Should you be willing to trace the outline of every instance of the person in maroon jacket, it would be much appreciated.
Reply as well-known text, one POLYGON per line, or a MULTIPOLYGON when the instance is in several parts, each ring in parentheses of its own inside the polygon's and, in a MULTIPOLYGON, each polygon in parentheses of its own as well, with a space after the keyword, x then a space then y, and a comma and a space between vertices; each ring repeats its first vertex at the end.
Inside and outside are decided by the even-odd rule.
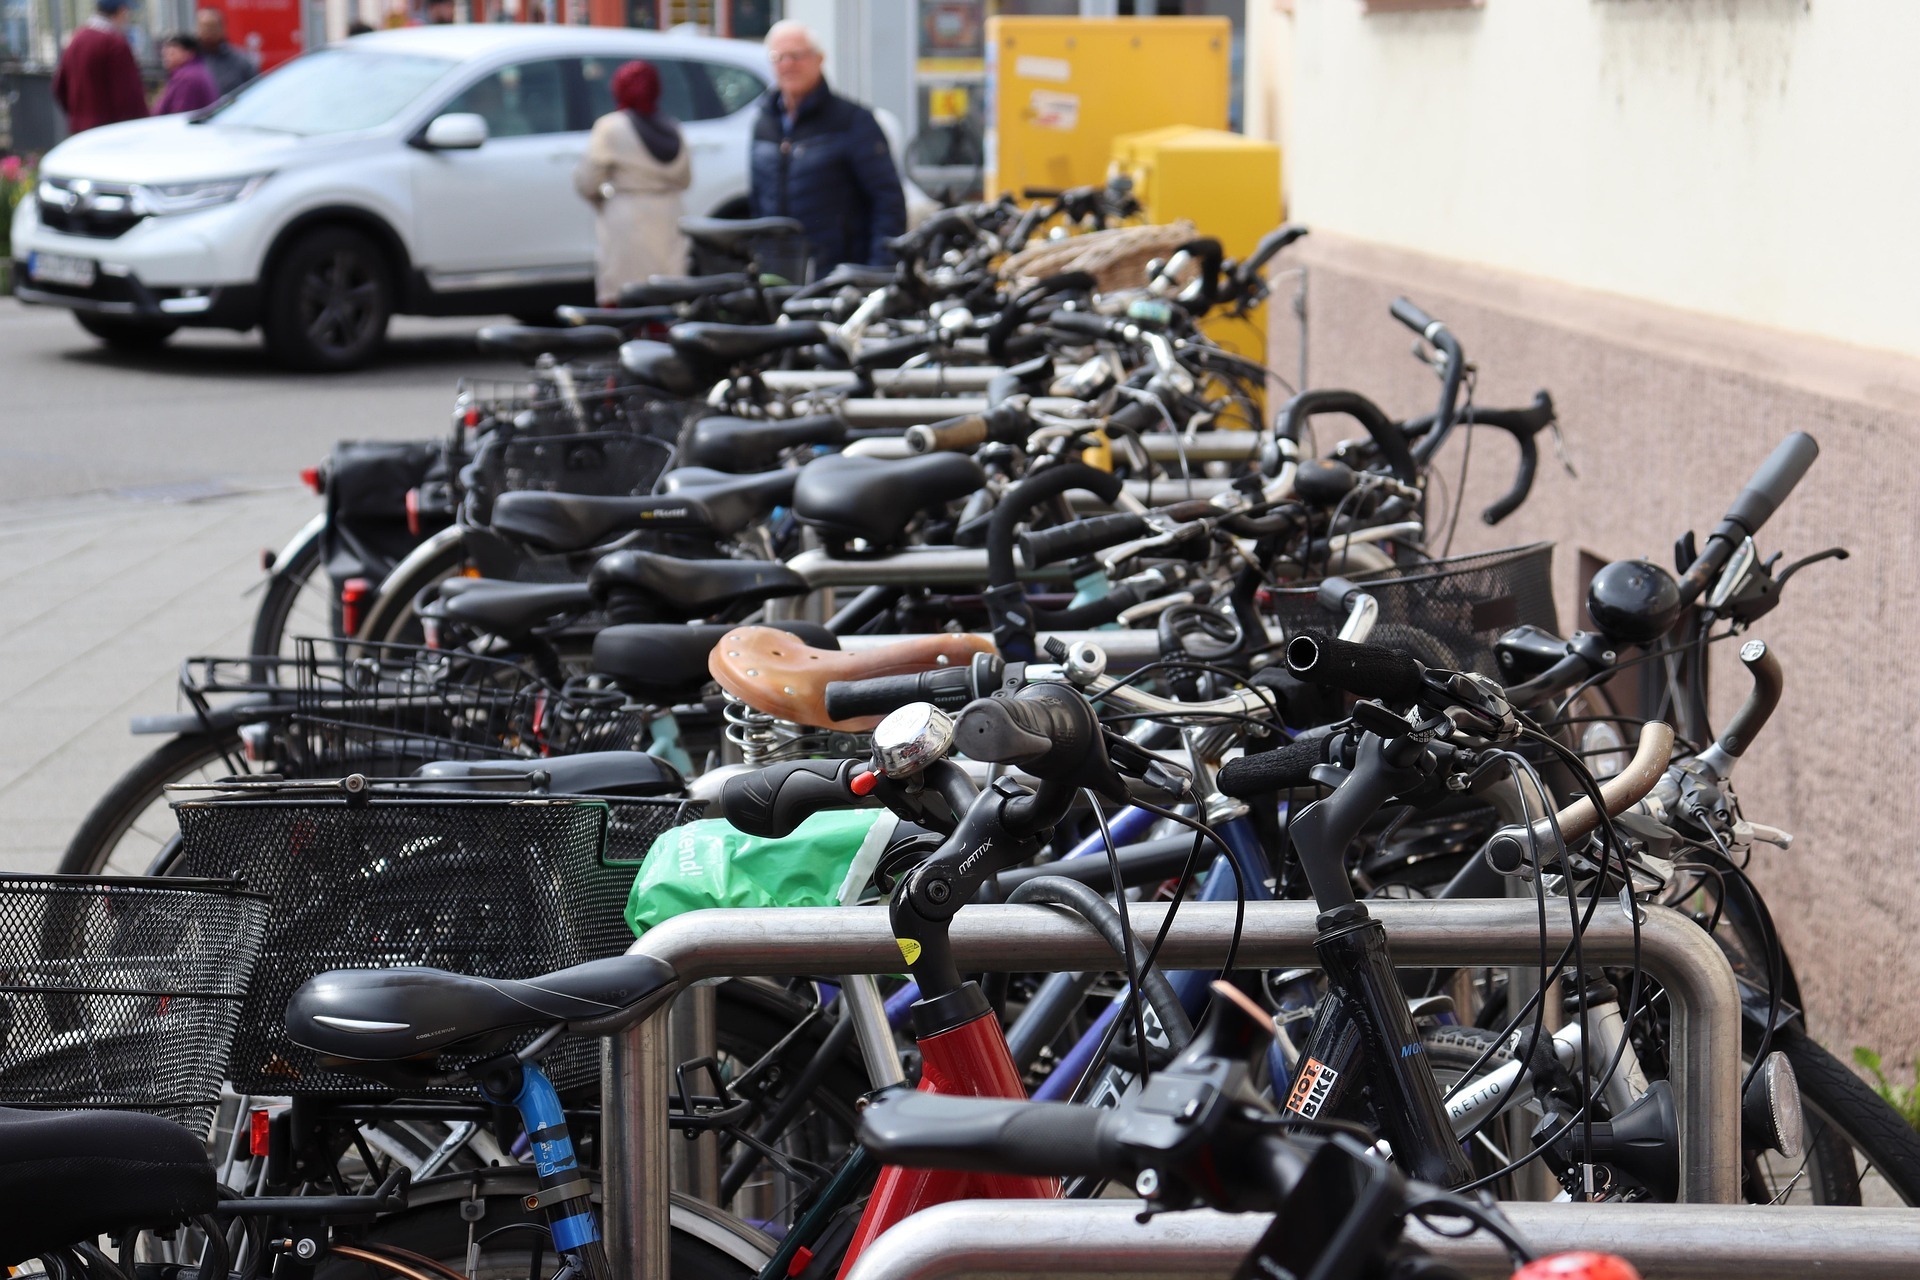
POLYGON ((69 132, 76 133, 98 126, 147 116, 148 110, 140 73, 124 31, 131 19, 128 0, 97 0, 95 16, 74 34, 56 68, 52 86, 53 97, 67 117, 69 132))

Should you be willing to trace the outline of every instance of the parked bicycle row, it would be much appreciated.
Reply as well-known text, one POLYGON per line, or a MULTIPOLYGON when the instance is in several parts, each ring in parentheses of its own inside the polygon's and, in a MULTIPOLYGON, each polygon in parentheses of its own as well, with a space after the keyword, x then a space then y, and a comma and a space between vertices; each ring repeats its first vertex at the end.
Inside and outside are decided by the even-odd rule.
POLYGON ((781 219, 683 224, 712 275, 650 279, 610 308, 482 331, 481 346, 526 360, 524 379, 458 387, 448 434, 410 445, 345 442, 309 478, 325 507, 269 565, 249 653, 185 660, 179 713, 135 724, 161 740, 82 823, 57 876, 0 879, 10 1012, 0 1071, 0 1160, 31 1214, 0 1230, 0 1253, 103 1279, 158 1265, 204 1275, 859 1276, 884 1275, 922 1212, 955 1201, 1140 1199, 1142 1217, 1201 1209, 1274 1215, 1238 1273, 1308 1277, 1536 1273, 1532 1201, 1770 1205, 1754 1236, 1799 1229, 1802 1206, 1920 1204, 1920 1137, 1818 1042, 1749 855, 1793 837, 1745 811, 1731 778, 1778 704, 1788 668, 1755 630, 1797 572, 1838 549, 1781 565, 1755 542, 1818 455, 1811 436, 1786 435, 1703 538, 1674 511, 1675 567, 1617 560, 1584 587, 1590 631, 1561 628, 1547 543, 1452 555, 1466 497, 1448 441, 1503 434, 1514 478, 1478 522, 1496 526, 1529 498, 1554 402, 1483 407, 1461 338, 1406 298, 1391 307, 1437 382, 1433 411, 1402 421, 1359 389, 1300 388, 1208 336, 1260 306, 1298 226, 1279 227, 1242 261, 1190 229, 1107 228, 1135 211, 1111 188, 947 209, 895 243, 896 268, 844 268, 800 286, 768 274, 799 229, 781 219), (1710 652, 1732 639, 1747 688, 1739 714, 1716 730, 1706 700, 1710 652))

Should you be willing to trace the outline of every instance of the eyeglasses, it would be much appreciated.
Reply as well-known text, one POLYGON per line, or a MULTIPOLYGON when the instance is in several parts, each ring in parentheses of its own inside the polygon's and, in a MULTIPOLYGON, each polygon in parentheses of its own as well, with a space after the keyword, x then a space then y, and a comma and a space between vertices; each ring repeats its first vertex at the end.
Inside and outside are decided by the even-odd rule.
POLYGON ((770 54, 770 61, 776 65, 804 62, 816 60, 820 57, 819 53, 808 50, 799 52, 783 52, 770 54))

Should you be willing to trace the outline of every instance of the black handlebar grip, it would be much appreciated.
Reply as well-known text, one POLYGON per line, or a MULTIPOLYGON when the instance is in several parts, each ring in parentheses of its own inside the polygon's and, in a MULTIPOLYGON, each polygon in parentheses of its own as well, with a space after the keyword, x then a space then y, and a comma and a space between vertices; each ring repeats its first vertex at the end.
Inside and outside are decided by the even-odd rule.
POLYGON ((1519 460, 1514 481, 1508 492, 1483 510, 1481 519, 1489 526, 1496 525, 1514 512, 1528 497, 1537 472, 1538 452, 1533 434, 1516 430, 1514 435, 1519 451, 1519 460))
POLYGON ((1410 300, 1404 297, 1397 297, 1390 306, 1392 316, 1414 332, 1424 337, 1436 321, 1410 300))
POLYGON ((1092 339, 1103 339, 1113 335, 1117 327, 1116 323, 1105 317, 1091 312, 1061 309, 1052 313, 1047 322, 1048 326, 1059 332, 1092 339))
POLYGON ((850 681, 833 681, 825 687, 824 708, 831 720, 840 721, 875 715, 885 715, 903 706, 917 702, 927 702, 948 711, 958 711, 974 698, 970 669, 964 665, 923 672, 850 681))
POLYGON ((1113 412, 1108 419, 1109 428, 1124 432, 1139 433, 1151 432, 1167 425, 1167 418, 1156 400, 1131 400, 1113 412))
POLYGON ((1425 666, 1404 653, 1378 646, 1345 642, 1312 632, 1295 636, 1286 647, 1288 669, 1301 680, 1341 689, 1356 696, 1406 704, 1417 699, 1424 689, 1425 666))
POLYGON ((1726 521, 1739 525, 1748 536, 1758 533, 1806 473, 1818 455, 1818 445, 1812 436, 1804 432, 1795 432, 1784 439, 1757 471, 1726 513, 1726 521))
POLYGON ((863 370, 890 369, 897 367, 913 357, 927 351, 933 346, 936 335, 929 333, 909 335, 863 347, 853 361, 855 368, 863 370))
POLYGON ((1252 255, 1239 266, 1238 273, 1243 281, 1250 279, 1259 272, 1273 256, 1292 243, 1308 234, 1308 228, 1288 222, 1268 233, 1257 245, 1252 255))
POLYGON ((1217 774, 1217 786, 1222 793, 1237 798, 1250 798, 1281 790, 1287 790, 1311 785, 1310 770, 1325 762, 1330 737, 1291 741, 1273 750, 1245 755, 1226 764, 1217 774))
POLYGON ((1124 512, 1082 519, 1044 530, 1023 532, 1016 541, 1028 569, 1075 558, 1142 536, 1151 529, 1147 521, 1138 514, 1124 512))
POLYGON ((856 796, 849 788, 853 774, 861 767, 858 761, 849 759, 833 761, 808 760, 781 763, 734 777, 726 782, 721 795, 722 814, 733 826, 750 835, 768 838, 785 837, 812 814, 828 810, 871 806, 877 802, 856 796))
POLYGON ((878 1097, 860 1114, 859 1138, 863 1146, 886 1163, 903 1166, 1042 1176, 1079 1175, 1129 1180, 1133 1173, 1118 1142, 1115 1113, 1108 1109, 1067 1104, 949 1096, 917 1091, 900 1091, 878 1097))

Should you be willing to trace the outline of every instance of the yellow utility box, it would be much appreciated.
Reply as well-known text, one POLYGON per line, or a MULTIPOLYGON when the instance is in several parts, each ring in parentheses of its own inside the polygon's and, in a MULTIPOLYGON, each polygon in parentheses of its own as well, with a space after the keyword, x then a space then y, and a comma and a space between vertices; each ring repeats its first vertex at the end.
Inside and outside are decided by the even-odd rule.
POLYGON ((1094 19, 1075 18, 991 17, 986 28, 987 119, 984 187, 989 201, 1009 192, 1017 198, 1028 187, 1063 188, 1104 183, 1116 137, 1175 124, 1225 130, 1229 111, 1231 27, 1225 17, 1094 19))
MULTIPOLYGON (((1282 223, 1281 152, 1275 144, 1220 130, 1179 125, 1113 138, 1110 156, 1112 165, 1131 179, 1147 222, 1167 225, 1183 218, 1192 221, 1201 235, 1219 240, 1227 257, 1246 258, 1262 237, 1282 223)), ((1204 322, 1203 329, 1221 346, 1264 363, 1267 355, 1264 306, 1242 321, 1219 316, 1204 322)))

